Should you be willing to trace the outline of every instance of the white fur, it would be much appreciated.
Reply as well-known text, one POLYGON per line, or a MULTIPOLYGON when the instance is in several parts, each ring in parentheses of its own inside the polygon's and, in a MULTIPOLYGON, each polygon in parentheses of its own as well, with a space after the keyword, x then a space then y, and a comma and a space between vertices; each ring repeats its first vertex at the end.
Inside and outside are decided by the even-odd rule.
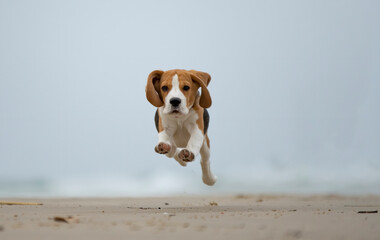
POLYGON ((179 148, 185 148, 194 154, 195 158, 199 153, 201 156, 202 178, 204 183, 208 185, 214 185, 216 178, 212 173, 210 169, 210 164, 209 160, 210 152, 203 134, 196 123, 198 116, 196 112, 191 108, 186 115, 170 114, 165 114, 165 107, 160 107, 158 110, 164 130, 158 134, 158 142, 166 143, 171 145, 171 150, 165 155, 168 157, 173 158, 183 166, 188 164, 178 157, 180 150, 179 148))
POLYGON ((187 146, 186 148, 190 151, 194 153, 199 153, 204 141, 204 136, 201 130, 199 129, 197 124, 195 122, 191 123, 188 123, 185 127, 188 132, 189 132, 190 136, 190 138, 187 144, 187 146))
POLYGON ((177 109, 180 113, 184 114, 188 114, 189 110, 186 106, 187 106, 187 100, 180 88, 179 85, 178 75, 176 74, 175 74, 172 79, 172 87, 165 99, 165 106, 163 112, 166 114, 170 113, 174 110, 171 104, 170 105, 170 100, 173 98, 177 98, 181 99, 181 102, 177 109))
POLYGON ((214 185, 217 180, 217 177, 214 175, 213 174, 210 169, 210 160, 209 162, 210 154, 210 150, 208 146, 207 145, 206 141, 204 141, 202 147, 200 151, 201 156, 201 160, 202 174, 202 179, 205 184, 210 186, 214 185))

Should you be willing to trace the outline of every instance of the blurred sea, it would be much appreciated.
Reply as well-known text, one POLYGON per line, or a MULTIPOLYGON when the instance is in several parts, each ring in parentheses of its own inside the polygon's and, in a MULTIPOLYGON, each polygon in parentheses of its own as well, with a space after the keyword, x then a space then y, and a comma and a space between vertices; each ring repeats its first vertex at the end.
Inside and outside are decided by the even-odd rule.
POLYGON ((119 197, 139 197, 177 195, 209 195, 232 194, 344 194, 348 195, 367 194, 380 194, 380 177, 379 170, 375 168, 359 169, 355 167, 343 169, 336 169, 316 171, 316 169, 275 169, 263 166, 259 168, 248 170, 244 173, 238 172, 234 175, 226 173, 217 174, 218 180, 214 186, 210 187, 203 184, 201 178, 201 172, 197 165, 188 169, 182 167, 180 171, 170 172, 166 170, 134 174, 126 176, 101 174, 94 176, 87 176, 60 178, 6 179, 0 179, 0 197, 119 197))

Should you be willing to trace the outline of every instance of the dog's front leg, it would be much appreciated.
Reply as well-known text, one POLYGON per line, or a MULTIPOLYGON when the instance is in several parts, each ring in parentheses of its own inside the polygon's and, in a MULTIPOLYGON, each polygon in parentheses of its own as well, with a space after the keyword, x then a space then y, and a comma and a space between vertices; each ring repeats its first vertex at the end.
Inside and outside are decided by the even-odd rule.
POLYGON ((183 159, 178 158, 179 153, 175 144, 172 140, 172 137, 176 129, 170 129, 172 128, 161 131, 158 135, 158 144, 155 148, 155 152, 162 154, 166 154, 166 156, 170 158, 174 157, 174 158, 180 165, 185 166, 188 164, 182 160, 183 159))
POLYGON ((185 149, 181 150, 178 155, 179 158, 186 162, 190 162, 194 160, 195 156, 199 154, 201 148, 204 140, 204 136, 201 130, 199 129, 197 124, 190 124, 186 126, 187 129, 190 134, 190 138, 187 145, 185 149))
POLYGON ((172 145, 172 137, 176 129, 170 128, 168 128, 158 133, 158 143, 155 148, 155 151, 160 154, 166 154, 170 156, 167 157, 172 157, 171 155, 174 155, 175 151, 175 147, 173 146, 172 145))

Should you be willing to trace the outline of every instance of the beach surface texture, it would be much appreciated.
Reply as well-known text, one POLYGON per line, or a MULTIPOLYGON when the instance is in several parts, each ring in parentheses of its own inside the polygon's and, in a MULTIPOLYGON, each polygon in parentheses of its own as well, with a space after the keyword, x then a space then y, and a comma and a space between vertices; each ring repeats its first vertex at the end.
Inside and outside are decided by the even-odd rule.
POLYGON ((236 239, 337 239, 380 239, 380 196, 304 195, 235 195, 233 196, 192 196, 141 198, 79 198, 43 199, 0 199, 0 240, 15 239, 108 239, 193 239, 236 239))

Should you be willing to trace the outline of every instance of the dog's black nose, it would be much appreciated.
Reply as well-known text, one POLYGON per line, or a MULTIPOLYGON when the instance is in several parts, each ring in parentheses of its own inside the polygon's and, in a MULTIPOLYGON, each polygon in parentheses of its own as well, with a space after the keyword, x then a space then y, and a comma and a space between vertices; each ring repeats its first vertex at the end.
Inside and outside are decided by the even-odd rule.
POLYGON ((170 104, 175 107, 176 107, 181 103, 181 99, 179 98, 174 97, 170 99, 170 104))

